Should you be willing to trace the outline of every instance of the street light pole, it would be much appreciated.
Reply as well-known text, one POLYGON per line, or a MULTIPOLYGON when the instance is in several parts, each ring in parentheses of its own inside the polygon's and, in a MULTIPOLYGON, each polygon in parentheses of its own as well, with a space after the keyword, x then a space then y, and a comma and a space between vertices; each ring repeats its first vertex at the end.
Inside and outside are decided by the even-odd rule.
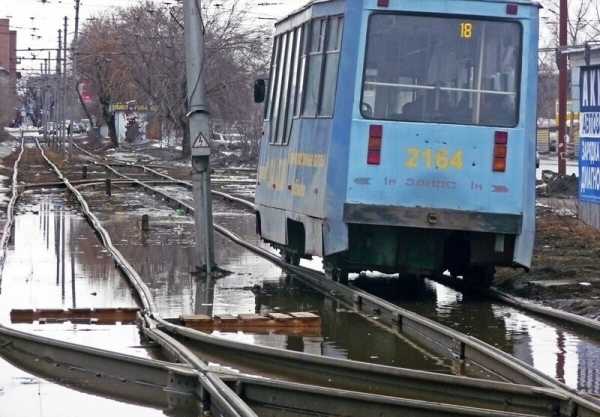
POLYGON ((186 70, 189 136, 192 161, 192 176, 195 212, 196 235, 198 252, 198 260, 197 265, 201 270, 205 269, 208 277, 210 277, 215 266, 212 206, 210 174, 209 117, 203 68, 204 58, 204 30, 202 21, 200 0, 184 0, 184 15, 186 62, 186 70))

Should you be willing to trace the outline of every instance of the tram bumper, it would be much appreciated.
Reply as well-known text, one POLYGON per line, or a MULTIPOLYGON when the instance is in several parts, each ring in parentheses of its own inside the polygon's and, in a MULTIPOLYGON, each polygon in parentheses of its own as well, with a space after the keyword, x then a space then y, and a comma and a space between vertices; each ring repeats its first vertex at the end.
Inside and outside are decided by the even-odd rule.
POLYGON ((381 226, 403 227, 474 232, 482 232, 514 235, 518 235, 521 231, 523 219, 522 215, 490 213, 444 209, 376 205, 368 204, 355 204, 349 203, 344 205, 344 222, 350 224, 363 224, 381 226))
POLYGON ((382 272, 435 273, 448 269, 455 271, 464 271, 476 266, 514 266, 515 243, 522 230, 523 217, 519 215, 416 207, 408 207, 347 203, 344 207, 344 221, 348 226, 350 241, 350 249, 347 256, 349 265, 369 265, 382 272))

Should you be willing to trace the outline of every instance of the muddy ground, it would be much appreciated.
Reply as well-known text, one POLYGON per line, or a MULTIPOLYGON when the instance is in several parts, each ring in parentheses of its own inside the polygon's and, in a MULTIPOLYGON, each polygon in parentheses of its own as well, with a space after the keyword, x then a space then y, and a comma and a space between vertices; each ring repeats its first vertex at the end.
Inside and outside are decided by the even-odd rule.
POLYGON ((504 290, 518 296, 556 308, 595 319, 600 319, 600 231, 585 224, 577 218, 577 178, 571 177, 561 178, 545 173, 544 183, 538 186, 537 213, 537 228, 533 267, 528 273, 516 270, 500 269, 497 275, 497 285, 504 290))

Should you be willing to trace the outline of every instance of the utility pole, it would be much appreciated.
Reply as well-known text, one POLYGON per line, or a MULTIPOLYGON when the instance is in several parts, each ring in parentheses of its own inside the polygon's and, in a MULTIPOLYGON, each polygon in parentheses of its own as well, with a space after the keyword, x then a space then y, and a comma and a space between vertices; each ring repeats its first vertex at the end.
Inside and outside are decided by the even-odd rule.
POLYGON ((201 11, 200 0, 184 0, 184 15, 187 93, 190 149, 192 153, 192 176, 195 212, 196 235, 198 252, 198 259, 197 266, 206 270, 207 278, 211 276, 215 266, 214 257, 214 244, 210 170, 209 121, 209 115, 203 71, 204 53, 204 32, 201 11))
MULTIPOLYGON (((64 19, 63 42, 64 53, 63 56, 63 89, 62 93, 63 107, 63 117, 62 122, 63 126, 62 145, 62 149, 63 155, 65 152, 65 144, 68 133, 66 122, 68 107, 68 100, 67 91, 68 87, 67 76, 67 39, 68 23, 68 19, 65 15, 64 19)), ((71 152, 69 149, 69 153, 71 152)))
POLYGON ((79 22, 80 4, 80 0, 75 0, 75 23, 74 42, 74 46, 76 46, 78 39, 79 22))
POLYGON ((559 38, 558 62, 559 76, 559 107, 558 122, 559 126, 558 139, 558 165, 559 175, 566 175, 566 131, 567 101, 568 77, 568 67, 566 51, 567 43, 568 15, 568 9, 567 0, 560 0, 559 38))
POLYGON ((42 108, 43 111, 42 116, 43 140, 47 145, 47 126, 49 106, 48 89, 48 71, 49 59, 44 59, 42 74, 43 85, 42 96, 43 103, 42 108))
POLYGON ((62 31, 60 28, 58 31, 58 45, 57 56, 56 81, 56 85, 54 97, 55 97, 55 125, 54 129, 56 133, 55 135, 57 140, 59 140, 61 129, 60 123, 62 109, 60 97, 61 85, 61 79, 62 69, 61 65, 62 55, 62 31))
MULTIPOLYGON (((72 56, 72 71, 74 75, 74 79, 77 83, 78 78, 77 75, 78 54, 77 56, 78 48, 78 39, 80 8, 80 0, 75 0, 75 22, 73 42, 72 47, 75 52, 72 56)), ((75 87, 78 88, 78 85, 75 87)))

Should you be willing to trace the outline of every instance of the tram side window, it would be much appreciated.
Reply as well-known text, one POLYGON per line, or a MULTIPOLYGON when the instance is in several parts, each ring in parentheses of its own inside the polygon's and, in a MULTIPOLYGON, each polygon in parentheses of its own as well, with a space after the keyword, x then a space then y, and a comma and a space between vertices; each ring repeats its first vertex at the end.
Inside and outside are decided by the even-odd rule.
POLYGON ((269 84, 269 96, 268 101, 265 112, 265 120, 272 120, 273 103, 274 99, 275 84, 277 68, 278 57, 279 45, 279 38, 275 38, 274 43, 272 56, 271 63, 271 68, 269 84))
POLYGON ((284 65, 283 64, 283 58, 285 55, 286 34, 279 37, 277 44, 277 56, 274 74, 273 97, 273 101, 271 111, 271 118, 270 139, 271 143, 275 143, 277 139, 277 121, 280 107, 284 65))
POLYGON ((282 78, 280 93, 278 114, 276 118, 276 128, 275 143, 282 144, 284 141, 287 117, 287 112, 289 101, 290 84, 292 57, 294 41, 294 32, 289 32, 283 35, 283 47, 281 56, 282 78))
POLYGON ((333 116, 339 67, 339 61, 343 29, 343 17, 332 17, 328 26, 327 45, 327 50, 325 56, 325 60, 324 78, 322 90, 322 96, 319 113, 320 116, 329 117, 333 116))
POLYGON ((325 40, 327 21, 326 19, 320 19, 312 22, 312 25, 308 58, 308 70, 306 80, 303 111, 302 115, 305 117, 316 117, 318 108, 321 79, 321 74, 324 55, 325 40))
POLYGON ((286 126, 283 140, 283 144, 287 144, 291 134, 296 106, 296 102, 298 98, 300 62, 300 55, 302 54, 303 36, 303 27, 297 27, 294 32, 294 37, 293 50, 291 59, 290 86, 288 96, 288 102, 286 112, 286 126))
POLYGON ((302 30, 302 37, 301 35, 302 42, 300 46, 300 51, 299 56, 301 56, 299 63, 298 74, 298 79, 296 95, 296 99, 294 115, 296 116, 300 116, 301 112, 304 94, 304 89, 306 72, 306 68, 308 57, 308 49, 311 24, 310 22, 303 25, 302 30))

